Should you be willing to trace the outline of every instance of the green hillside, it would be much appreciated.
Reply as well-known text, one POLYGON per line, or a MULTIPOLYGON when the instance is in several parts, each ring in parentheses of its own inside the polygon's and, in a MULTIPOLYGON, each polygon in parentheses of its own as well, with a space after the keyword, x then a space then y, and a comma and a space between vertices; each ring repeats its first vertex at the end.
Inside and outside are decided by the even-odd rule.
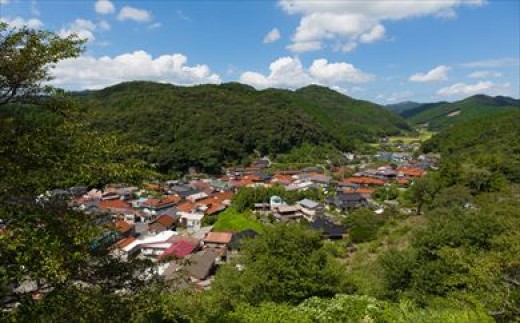
POLYGON ((446 102, 432 103, 422 105, 410 110, 404 111, 401 115, 414 124, 428 124, 429 130, 439 130, 447 127, 451 125, 460 123, 484 116, 489 116, 505 110, 520 108, 520 100, 516 100, 512 98, 499 96, 493 97, 482 95, 476 95, 465 99, 450 103, 446 102))
POLYGON ((404 102, 403 102, 392 104, 385 105, 385 108, 395 113, 400 115, 409 110, 412 110, 424 104, 412 101, 406 101, 404 102))
POLYGON ((456 159, 464 163, 470 163, 480 168, 487 169, 493 172, 497 171, 502 173, 510 180, 520 184, 520 109, 516 109, 512 111, 504 111, 495 115, 492 119, 485 116, 447 129, 435 135, 423 145, 424 152, 440 152, 444 158, 456 159))
POLYGON ((300 89, 294 92, 300 97, 310 104, 306 111, 313 115, 321 117, 322 124, 326 125, 329 130, 347 138, 354 138, 368 141, 373 139, 375 133, 377 136, 386 135, 394 135, 405 130, 411 130, 406 122, 400 117, 378 105, 367 101, 359 100, 354 99, 325 87, 315 85, 311 85, 300 89), (327 122, 322 121, 327 118, 327 122))
POLYGON ((129 82, 110 87, 103 90, 75 93, 90 113, 95 126, 106 131, 115 132, 127 139, 154 148, 147 158, 158 166, 160 172, 184 171, 193 166, 209 172, 217 172, 226 164, 245 162, 252 153, 275 154, 287 152, 305 143, 316 144, 331 143, 338 149, 353 149, 361 142, 372 140, 383 134, 392 134, 411 130, 405 120, 376 105, 367 102, 354 100, 326 88, 310 87, 294 92, 286 90, 269 89, 262 91, 237 83, 184 87, 148 82, 129 82), (314 96, 325 98, 320 100, 314 96))

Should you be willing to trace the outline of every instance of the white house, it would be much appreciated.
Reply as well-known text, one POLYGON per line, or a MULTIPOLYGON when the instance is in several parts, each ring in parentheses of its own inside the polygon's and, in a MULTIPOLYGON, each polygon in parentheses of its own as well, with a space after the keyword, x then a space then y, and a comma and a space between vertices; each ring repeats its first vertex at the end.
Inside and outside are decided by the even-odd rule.
POLYGON ((200 230, 202 222, 202 220, 204 217, 204 213, 200 212, 194 212, 190 213, 184 212, 177 212, 180 216, 180 220, 184 227, 191 231, 196 231, 200 230))

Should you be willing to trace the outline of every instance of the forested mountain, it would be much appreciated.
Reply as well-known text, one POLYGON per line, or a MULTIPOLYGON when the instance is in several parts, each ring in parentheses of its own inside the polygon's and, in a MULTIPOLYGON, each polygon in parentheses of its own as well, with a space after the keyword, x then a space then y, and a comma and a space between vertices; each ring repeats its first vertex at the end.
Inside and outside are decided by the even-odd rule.
POLYGON ((428 128, 432 130, 439 130, 451 125, 475 119, 484 116, 489 116, 505 110, 511 109, 520 108, 520 100, 502 96, 492 97, 484 95, 476 95, 462 100, 450 103, 446 102, 430 103, 421 105, 413 109, 407 110, 400 114, 413 124, 428 124, 428 128))
POLYGON ((312 86, 294 92, 286 90, 272 89, 257 91, 251 87, 236 83, 184 87, 148 82, 128 82, 97 91, 75 93, 82 103, 89 111, 95 126, 105 131, 115 132, 134 142, 154 148, 148 157, 149 161, 156 163, 161 171, 184 171, 193 166, 206 171, 214 172, 227 163, 237 163, 243 161, 254 152, 274 154, 287 152, 305 143, 316 144, 331 143, 340 150, 354 149, 359 143, 374 140, 379 136, 412 130, 405 120, 377 105, 352 99, 327 88, 312 86))
POLYGON ((416 108, 424 104, 412 101, 406 101, 404 102, 403 102, 392 104, 385 105, 386 108, 391 111, 395 113, 400 115, 406 111, 416 108))
POLYGON ((520 184, 520 109, 515 109, 512 111, 503 111, 497 114, 492 119, 486 116, 472 120, 444 130, 427 141, 423 146, 424 152, 440 152, 444 158, 455 159, 463 163, 469 162, 479 168, 502 173, 510 180, 520 184))

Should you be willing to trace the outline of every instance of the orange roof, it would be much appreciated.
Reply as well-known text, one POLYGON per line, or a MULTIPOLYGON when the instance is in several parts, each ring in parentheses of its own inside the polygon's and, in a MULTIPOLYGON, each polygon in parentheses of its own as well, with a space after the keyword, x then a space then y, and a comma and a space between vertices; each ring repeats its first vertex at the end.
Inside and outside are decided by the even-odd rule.
POLYGON ((371 185, 380 186, 384 185, 385 183, 383 180, 369 177, 351 177, 347 179, 346 178, 345 182, 350 183, 363 185, 363 184, 367 185, 371 185))
POLYGON ((155 183, 147 183, 143 185, 148 189, 153 190, 160 190, 160 185, 155 183))
POLYGON ((104 200, 100 202, 99 206, 100 208, 109 209, 131 209, 131 205, 128 203, 122 200, 116 199, 112 200, 104 200))
POLYGON ((175 221, 174 220, 174 219, 169 216, 165 215, 161 215, 155 222, 156 223, 158 223, 168 228, 169 227, 173 225, 175 221))
POLYGON ((208 207, 204 212, 205 215, 211 215, 216 213, 222 210, 226 207, 223 202, 229 200, 234 196, 233 192, 220 192, 211 196, 195 202, 186 201, 178 205, 177 204, 177 209, 183 212, 189 212, 196 207, 200 207, 204 206, 208 207))
POLYGON ((178 203, 181 199, 178 195, 170 195, 159 199, 151 198, 148 199, 141 204, 144 206, 146 206, 159 208, 167 205, 174 204, 178 203))
POLYGON ((116 220, 115 223, 115 228, 118 232, 123 233, 125 233, 133 229, 133 225, 130 224, 123 220, 116 220))
POLYGON ((426 172, 422 169, 417 167, 401 167, 397 168, 397 171, 402 173, 407 176, 416 177, 420 177, 424 175, 425 173, 426 172))
POLYGON ((122 249, 130 244, 136 240, 136 238, 134 237, 128 237, 119 241, 115 244, 116 247, 122 249))
POLYGON ((276 174, 272 177, 271 182, 277 182, 283 184, 288 184, 292 183, 293 180, 291 176, 290 175, 276 174))
POLYGON ((227 244, 231 241, 233 234, 229 232, 209 232, 206 236, 203 241, 206 243, 210 243, 227 244))
POLYGON ((348 193, 355 193, 366 194, 370 195, 374 193, 375 190, 374 189, 359 187, 361 188, 353 189, 348 189, 343 190, 343 192, 348 193))

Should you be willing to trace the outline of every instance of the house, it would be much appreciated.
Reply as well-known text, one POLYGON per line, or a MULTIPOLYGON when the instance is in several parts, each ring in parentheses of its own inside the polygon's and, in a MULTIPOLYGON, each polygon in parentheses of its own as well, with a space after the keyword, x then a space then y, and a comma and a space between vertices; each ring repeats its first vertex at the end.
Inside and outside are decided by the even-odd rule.
POLYGON ((115 230, 123 237, 127 237, 132 236, 135 232, 134 225, 127 222, 123 220, 116 220, 114 224, 115 230))
POLYGON ((345 181, 346 183, 355 184, 366 187, 371 186, 384 186, 385 182, 384 180, 370 177, 362 176, 358 176, 360 177, 351 177, 346 179, 345 181))
POLYGON ((268 157, 264 157, 260 159, 258 159, 251 164, 252 167, 257 168, 264 169, 262 168, 267 168, 271 166, 271 162, 269 158, 268 157))
POLYGON ((402 177, 406 176, 407 177, 420 177, 424 176, 426 172, 421 168, 417 167, 398 167, 397 170, 399 176, 402 177))
POLYGON ((217 258, 219 258, 219 254, 211 249, 207 249, 192 255, 189 259, 189 264, 186 268, 187 273, 194 282, 201 281, 207 279, 212 273, 215 267, 217 258))
POLYGON ((317 215, 322 213, 323 209, 322 205, 318 202, 308 199, 304 199, 296 203, 299 205, 300 209, 303 214, 307 219, 311 219, 317 215))
POLYGON ((280 221, 284 221, 293 220, 301 218, 303 214, 302 213, 299 206, 294 205, 292 206, 286 205, 282 205, 275 208, 275 213, 274 215, 276 219, 280 221))
POLYGON ((191 231, 196 231, 200 230, 202 222, 202 220, 204 217, 204 213, 200 212, 189 212, 191 213, 183 212, 179 212, 180 216, 180 222, 182 226, 191 231))
POLYGON ((164 209, 171 208, 177 204, 181 199, 182 198, 178 195, 170 195, 158 199, 156 198, 150 198, 141 203, 141 207, 147 211, 152 212, 150 213, 156 214, 156 212, 164 209))
POLYGON ((203 240, 203 243, 205 247, 215 248, 226 249, 229 243, 231 242, 233 235, 231 232, 209 232, 205 237, 203 240))
POLYGON ((144 249, 144 256, 154 258, 161 254, 171 245, 170 239, 179 234, 176 232, 167 230, 153 235, 143 236, 138 238, 123 246, 113 251, 114 255, 122 258, 123 259, 127 259, 132 256, 139 254, 144 249))
POLYGON ((169 248, 165 249, 163 253, 159 257, 160 260, 166 257, 184 258, 191 254, 198 248, 199 244, 197 240, 193 239, 188 240, 188 239, 181 238, 174 241, 169 248))
POLYGON ((149 231, 152 232, 157 233, 165 231, 173 228, 175 223, 175 220, 171 217, 167 215, 161 215, 161 216, 154 221, 154 222, 149 225, 149 231))
POLYGON ((317 217, 314 221, 309 224, 311 229, 315 230, 320 231, 323 238, 328 239, 342 239, 348 230, 345 226, 337 224, 328 219, 324 217, 317 217))
POLYGON ((344 210, 353 209, 351 208, 368 207, 368 202, 367 198, 362 195, 364 194, 356 193, 347 193, 341 192, 336 194, 336 196, 327 198, 327 203, 332 206, 336 207, 337 209, 344 210))

